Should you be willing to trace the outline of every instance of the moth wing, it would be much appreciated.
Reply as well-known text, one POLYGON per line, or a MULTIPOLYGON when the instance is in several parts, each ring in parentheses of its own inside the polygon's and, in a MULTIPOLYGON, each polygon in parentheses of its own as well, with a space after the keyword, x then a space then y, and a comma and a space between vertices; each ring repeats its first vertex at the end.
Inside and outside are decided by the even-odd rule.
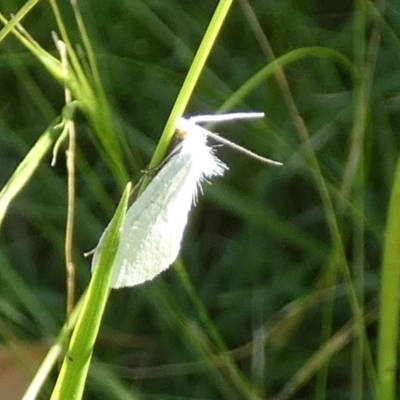
POLYGON ((114 262, 113 272, 111 284, 111 288, 118 288, 137 285, 153 278, 165 270, 175 261, 180 249, 183 234, 187 221, 197 183, 196 177, 192 177, 193 173, 190 162, 185 155, 177 154, 159 172, 143 193, 128 211, 121 231, 120 242, 114 262))

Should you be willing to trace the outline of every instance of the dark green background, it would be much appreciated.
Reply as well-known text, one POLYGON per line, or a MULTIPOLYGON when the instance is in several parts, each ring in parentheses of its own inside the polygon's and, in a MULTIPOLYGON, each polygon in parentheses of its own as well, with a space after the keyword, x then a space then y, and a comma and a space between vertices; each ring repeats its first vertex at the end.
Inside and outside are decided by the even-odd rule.
MULTIPOLYGON (((220 125, 215 130, 262 155, 285 162, 284 168, 267 167, 225 148, 217 153, 231 168, 223 179, 214 179, 212 186, 204 185, 204 192, 190 218, 180 255, 197 295, 227 348, 232 350, 245 380, 265 398, 273 398, 310 359, 353 316, 348 297, 349 288, 340 265, 332 267, 338 276, 330 282, 326 274, 333 246, 319 190, 292 117, 276 80, 270 77, 234 109, 265 111, 266 121, 220 125), (252 349, 251 344, 264 338, 264 344, 252 349), (322 333, 331 326, 328 338, 322 333)), ((354 82, 344 67, 326 58, 310 57, 291 64, 285 70, 295 104, 308 129, 325 184, 329 188, 350 270, 354 263, 358 243, 355 234, 363 224, 363 279, 351 272, 354 285, 360 282, 366 310, 372 309, 379 290, 379 270, 386 209, 399 147, 400 27, 400 2, 388 1, 379 17, 371 4, 355 10, 355 2, 257 0, 250 3, 277 58, 301 47, 322 46, 338 51, 351 60, 368 90, 365 94, 367 112, 362 121, 357 120, 354 82), (363 160, 344 207, 339 194, 350 151, 354 123, 363 122, 363 139, 359 146, 363 160)), ((182 83, 217 3, 213 1, 115 1, 80 1, 80 6, 96 57, 115 123, 115 135, 121 140, 127 170, 135 184, 149 162, 182 83)), ((211 336, 178 273, 172 268, 152 282, 135 288, 112 292, 96 349, 95 363, 102 361, 145 399, 200 399, 243 398, 222 366, 219 371, 205 348, 211 336), (119 365, 130 368, 121 372, 119 365)), ((65 319, 65 276, 63 247, 67 198, 64 147, 55 168, 50 168, 50 154, 9 209, 0 234, 2 256, 25 283, 40 304, 53 317, 54 330, 43 326, 37 316, 29 314, 13 288, 0 282, 3 320, 18 339, 28 340, 50 338, 65 319)), ((11 34, 0 45, 0 186, 4 185, 30 147, 61 111, 64 104, 63 89, 11 34)), ((74 249, 79 294, 88 285, 90 261, 81 255, 95 246, 122 193, 84 114, 77 113, 77 201, 74 249), (98 197, 89 183, 98 181, 107 191, 108 197, 98 197)), ((241 7, 235 1, 187 109, 187 113, 214 113, 227 98, 268 62, 241 7)), ((353 399, 357 382, 362 388, 361 399, 373 398, 371 377, 367 373, 362 382, 354 373, 355 364, 365 362, 355 358, 351 342, 333 356, 323 352, 329 365, 325 387, 315 375, 290 398, 299 399, 353 399)), ((48 2, 40 2, 24 21, 24 26, 45 49, 56 54, 50 31, 58 30, 48 2)), ((68 2, 63 5, 63 17, 73 42, 81 43, 68 2)), ((119 398, 103 391, 95 379, 89 379, 87 398, 119 398)), ((22 6, 18 2, 0 1, 1 12, 7 16, 22 6)), ((369 352, 375 353, 376 328, 373 322, 367 329, 369 352)))

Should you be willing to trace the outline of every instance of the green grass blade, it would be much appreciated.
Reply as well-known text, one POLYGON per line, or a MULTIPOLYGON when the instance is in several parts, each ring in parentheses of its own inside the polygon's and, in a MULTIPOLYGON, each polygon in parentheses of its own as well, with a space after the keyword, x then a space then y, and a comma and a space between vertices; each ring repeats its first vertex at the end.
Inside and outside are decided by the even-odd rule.
POLYGON ((110 284, 113 261, 118 247, 119 237, 119 229, 123 222, 129 197, 131 190, 131 184, 129 183, 126 188, 113 218, 108 228, 103 241, 97 268, 91 280, 84 302, 81 314, 79 316, 73 335, 51 398, 53 400, 68 399, 72 400, 77 399, 81 399, 84 388, 92 354, 93 348, 110 291, 110 284))
MULTIPOLYGON (((150 165, 150 169, 158 166, 163 159, 174 132, 178 119, 183 113, 189 101, 195 86, 205 65, 209 55, 214 45, 221 28, 225 20, 233 0, 221 0, 216 9, 194 59, 175 103, 167 122, 155 152, 150 165)), ((148 178, 145 177, 142 189, 148 184, 148 178)))
POLYGON ((15 15, 10 19, 9 23, 4 26, 0 31, 0 42, 18 25, 21 21, 31 10, 38 2, 40 0, 30 0, 25 3, 15 15))
POLYGON ((354 82, 355 86, 358 82, 359 77, 356 69, 351 61, 342 54, 337 51, 327 48, 316 46, 296 49, 276 59, 268 64, 250 78, 234 93, 227 99, 219 109, 218 112, 222 113, 228 111, 245 99, 248 95, 250 93, 267 79, 274 76, 278 68, 285 67, 293 63, 298 62, 310 57, 331 59, 346 70, 354 82))
POLYGON ((58 130, 54 128, 57 121, 47 129, 40 137, 14 172, 0 192, 0 228, 5 215, 11 202, 28 182, 36 170, 45 154, 49 151, 55 139, 58 130))
POLYGON ((394 179, 387 217, 381 279, 379 332, 378 353, 378 399, 392 400, 396 399, 397 375, 397 362, 399 331, 399 312, 400 290, 400 158, 399 158, 394 179))
POLYGON ((22 400, 27 400, 36 399, 48 379, 50 374, 60 357, 65 348, 65 344, 69 337, 71 330, 75 325, 83 304, 85 293, 72 311, 69 321, 65 323, 58 336, 55 342, 51 347, 43 360, 34 377, 29 384, 29 385, 22 398, 22 400))

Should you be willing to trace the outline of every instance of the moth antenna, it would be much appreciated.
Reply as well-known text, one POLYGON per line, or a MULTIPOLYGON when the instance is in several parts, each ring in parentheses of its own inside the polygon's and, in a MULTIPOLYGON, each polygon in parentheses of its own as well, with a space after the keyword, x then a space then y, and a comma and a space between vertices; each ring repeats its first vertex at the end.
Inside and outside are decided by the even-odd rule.
POLYGON ((234 149, 235 150, 244 154, 261 162, 277 166, 282 166, 283 164, 284 163, 280 162, 263 157, 253 152, 222 137, 216 134, 209 131, 207 131, 206 134, 213 139, 225 145, 234 149))
POLYGON ((262 112, 238 112, 234 113, 229 113, 216 115, 211 114, 207 115, 200 115, 189 117, 188 120, 195 123, 219 122, 236 120, 245 119, 257 119, 264 118, 265 114, 262 112))

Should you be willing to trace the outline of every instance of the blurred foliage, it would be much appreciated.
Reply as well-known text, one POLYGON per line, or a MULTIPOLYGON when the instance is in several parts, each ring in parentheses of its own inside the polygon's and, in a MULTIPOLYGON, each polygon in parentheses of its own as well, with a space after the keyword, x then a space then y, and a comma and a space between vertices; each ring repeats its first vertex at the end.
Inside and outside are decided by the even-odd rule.
MULTIPOLYGON (((178 399, 268 398, 279 399, 373 399, 376 389, 374 358, 376 354, 379 284, 384 230, 399 148, 400 109, 400 4, 392 0, 374 3, 344 1, 242 0, 234 2, 186 113, 213 113, 254 75, 276 58, 303 47, 320 46, 337 52, 352 62, 358 79, 344 65, 323 55, 300 58, 284 66, 287 87, 277 75, 266 79, 237 104, 233 109, 266 111, 266 121, 220 125, 217 131, 258 153, 285 162, 282 168, 267 167, 225 148, 217 153, 231 168, 224 178, 206 186, 187 227, 180 258, 174 267, 151 282, 135 288, 112 291, 99 335, 85 399, 103 398, 178 399)), ((111 113, 115 138, 121 147, 125 173, 136 184, 149 161, 216 5, 216 1, 114 1, 79 1, 111 113)), ((55 167, 51 167, 51 147, 8 209, 0 229, 0 321, 12 335, 2 333, 3 340, 53 341, 65 319, 66 291, 64 245, 67 203, 67 174, 63 144, 55 167)), ((9 33, 0 44, 0 187, 4 186, 43 132, 62 116, 65 89, 13 35, 9 33)), ((116 173, 88 115, 77 111, 76 203, 73 248, 78 296, 86 289, 90 278, 90 261, 82 255, 94 247, 112 215, 126 182, 116 173)), ((23 26, 46 51, 59 58, 51 33, 59 30, 49 2, 38 2, 23 20, 23 26)), ((84 65, 82 39, 69 3, 60 1, 65 27, 84 65)), ((0 0, 0 11, 6 18, 20 8, 19 1, 0 0)), ((56 372, 41 395, 47 399, 56 372)))

